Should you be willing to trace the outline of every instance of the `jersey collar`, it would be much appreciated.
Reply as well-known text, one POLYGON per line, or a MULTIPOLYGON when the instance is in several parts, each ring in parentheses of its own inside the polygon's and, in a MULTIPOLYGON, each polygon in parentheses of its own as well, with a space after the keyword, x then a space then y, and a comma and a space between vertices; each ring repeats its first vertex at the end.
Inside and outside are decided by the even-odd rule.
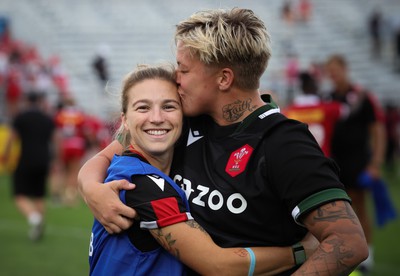
POLYGON ((258 119, 263 119, 272 114, 276 113, 280 113, 280 109, 276 103, 274 102, 269 94, 263 94, 265 95, 261 95, 261 97, 266 104, 257 109, 249 115, 240 123, 236 129, 233 134, 238 134, 242 132, 254 121, 258 119))
POLYGON ((131 145, 130 144, 122 154, 122 156, 126 156, 135 157, 139 159, 143 162, 150 164, 144 156, 131 145))

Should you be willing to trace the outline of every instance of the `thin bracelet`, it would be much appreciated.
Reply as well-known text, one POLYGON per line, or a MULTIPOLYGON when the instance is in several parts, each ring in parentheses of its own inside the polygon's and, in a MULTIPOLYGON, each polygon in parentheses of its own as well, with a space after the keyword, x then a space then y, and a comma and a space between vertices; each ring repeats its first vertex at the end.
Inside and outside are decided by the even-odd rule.
POLYGON ((247 250, 250 256, 250 265, 248 273, 248 276, 252 276, 254 273, 256 262, 255 254, 254 253, 252 249, 250 248, 245 248, 245 250, 247 250))

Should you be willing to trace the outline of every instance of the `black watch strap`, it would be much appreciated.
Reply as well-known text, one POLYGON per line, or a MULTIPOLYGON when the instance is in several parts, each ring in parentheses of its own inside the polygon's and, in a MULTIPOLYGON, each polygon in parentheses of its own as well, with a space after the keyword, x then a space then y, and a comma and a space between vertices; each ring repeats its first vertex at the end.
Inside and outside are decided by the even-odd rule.
POLYGON ((304 248, 301 244, 302 243, 297 243, 292 246, 292 249, 295 262, 296 265, 300 265, 304 263, 306 260, 306 256, 304 248))

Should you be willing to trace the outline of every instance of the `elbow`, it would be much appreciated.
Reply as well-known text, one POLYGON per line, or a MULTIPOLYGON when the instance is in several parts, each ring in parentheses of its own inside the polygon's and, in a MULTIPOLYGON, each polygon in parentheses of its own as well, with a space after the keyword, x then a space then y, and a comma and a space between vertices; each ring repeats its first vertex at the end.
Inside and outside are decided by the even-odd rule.
POLYGON ((328 259, 331 258, 332 263, 341 264, 340 266, 344 271, 348 271, 348 269, 353 269, 361 263, 368 258, 369 252, 367 243, 365 237, 362 235, 347 235, 344 237, 341 235, 331 235, 329 238, 320 243, 320 247, 325 254, 328 259))
POLYGON ((349 263, 347 265, 350 267, 355 267, 359 265, 361 263, 368 258, 369 254, 368 244, 367 243, 365 238, 364 237, 361 237, 357 238, 352 238, 349 242, 349 248, 352 248, 351 252, 352 253, 347 256, 351 257, 348 259, 349 263))
POLYGON ((366 240, 362 240, 364 241, 360 241, 360 243, 356 246, 355 255, 355 261, 357 264, 357 265, 359 264, 368 258, 369 254, 369 249, 366 240))

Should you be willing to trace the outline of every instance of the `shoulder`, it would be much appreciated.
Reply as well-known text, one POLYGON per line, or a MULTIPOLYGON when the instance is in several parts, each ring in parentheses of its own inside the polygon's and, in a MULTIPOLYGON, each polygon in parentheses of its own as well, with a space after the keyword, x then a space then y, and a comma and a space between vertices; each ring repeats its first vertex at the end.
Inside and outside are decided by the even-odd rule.
POLYGON ((276 113, 269 116, 258 121, 256 125, 258 129, 262 130, 263 132, 272 134, 277 133, 285 132, 289 130, 298 130, 306 128, 306 124, 294 119, 288 118, 284 115, 280 113, 276 113))
POLYGON ((309 130, 308 125, 296 120, 286 118, 282 115, 277 115, 268 119, 273 122, 269 125, 269 131, 264 132, 263 139, 263 147, 266 153, 268 152, 267 156, 271 157, 275 160, 286 160, 296 156, 314 154, 320 155, 321 151, 319 146, 314 137, 309 130))

